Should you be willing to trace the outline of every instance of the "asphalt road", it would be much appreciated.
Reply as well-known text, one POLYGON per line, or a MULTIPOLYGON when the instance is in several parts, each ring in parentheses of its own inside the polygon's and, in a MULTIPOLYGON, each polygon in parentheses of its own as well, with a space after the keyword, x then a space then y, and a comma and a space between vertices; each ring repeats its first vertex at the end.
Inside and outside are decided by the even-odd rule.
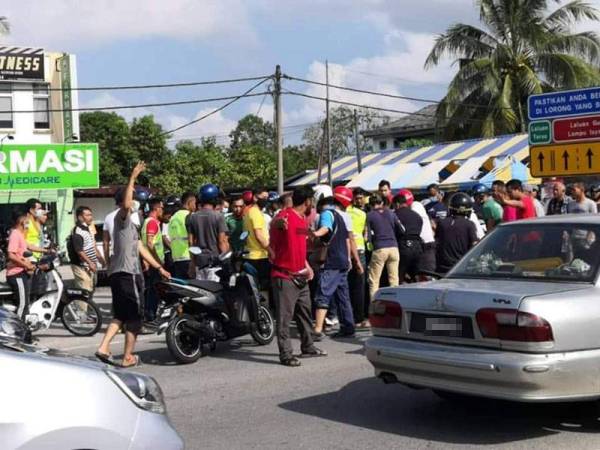
MULTIPOLYGON (((136 370, 152 375, 159 381, 166 395, 168 411, 173 423, 184 439, 188 449, 342 449, 425 448, 429 449, 476 448, 600 448, 600 418, 595 405, 519 405, 483 400, 454 402, 442 400, 428 390, 415 390, 397 385, 385 385, 373 377, 371 367, 363 355, 362 342, 369 336, 365 334, 354 341, 326 339, 320 346, 330 353, 329 357, 305 360, 299 369, 279 366, 275 343, 265 347, 256 346, 249 337, 220 345, 217 350, 192 365, 175 365, 166 348, 163 336, 141 335, 138 350, 144 364, 136 370)), ((75 338, 57 325, 52 330, 38 334, 40 345, 58 348, 82 355, 92 355, 101 337, 75 338)), ((96 298, 108 315, 109 298, 106 288, 101 288, 96 298)), ((119 335, 112 347, 116 356, 122 351, 123 336, 119 335)))

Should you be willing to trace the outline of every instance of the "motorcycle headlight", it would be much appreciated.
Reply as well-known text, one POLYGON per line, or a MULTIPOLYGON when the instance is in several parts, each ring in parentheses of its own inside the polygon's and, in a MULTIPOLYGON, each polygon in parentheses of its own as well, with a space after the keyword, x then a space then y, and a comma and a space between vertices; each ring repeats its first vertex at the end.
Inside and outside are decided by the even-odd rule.
POLYGON ((108 376, 139 408, 152 412, 162 414, 166 414, 166 407, 163 394, 161 389, 157 382, 151 377, 130 372, 111 370, 106 369, 105 372, 108 376))

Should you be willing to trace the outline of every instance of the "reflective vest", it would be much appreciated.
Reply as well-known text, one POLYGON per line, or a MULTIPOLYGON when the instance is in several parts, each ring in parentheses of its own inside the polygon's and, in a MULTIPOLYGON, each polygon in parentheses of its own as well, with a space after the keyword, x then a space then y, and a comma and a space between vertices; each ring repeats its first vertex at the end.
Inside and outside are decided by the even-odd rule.
MULTIPOLYGON (((162 235, 160 222, 159 221, 158 233, 154 235, 153 242, 154 249, 159 259, 161 264, 164 263, 164 248, 163 239, 162 235)), ((144 221, 142 229, 142 241, 147 247, 148 245, 147 226, 150 220, 156 220, 149 217, 144 221)))
POLYGON ((356 244, 358 250, 365 250, 365 245, 364 232, 366 225, 366 221, 367 217, 365 212, 360 209, 353 206, 349 206, 346 210, 346 213, 351 217, 352 223, 352 230, 356 244))
MULTIPOLYGON (((25 233, 25 239, 27 244, 40 248, 43 247, 43 243, 42 228, 34 219, 28 219, 28 225, 27 229, 25 233)), ((32 255, 29 259, 32 261, 36 262, 41 259, 42 253, 38 252, 32 252, 32 255)))
POLYGON ((186 224, 186 219, 190 212, 186 209, 181 209, 174 214, 171 218, 169 224, 168 232, 171 243, 171 254, 174 262, 181 261, 186 261, 190 260, 188 234, 186 224))

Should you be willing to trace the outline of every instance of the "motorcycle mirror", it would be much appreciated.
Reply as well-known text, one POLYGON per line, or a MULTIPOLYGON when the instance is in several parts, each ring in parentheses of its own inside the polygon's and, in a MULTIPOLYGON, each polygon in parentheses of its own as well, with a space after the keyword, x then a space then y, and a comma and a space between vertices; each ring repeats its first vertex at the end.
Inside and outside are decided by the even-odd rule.
POLYGON ((202 253, 202 249, 198 247, 194 246, 189 248, 189 251, 192 255, 197 256, 201 254, 202 253))
POLYGON ((28 258, 33 256, 33 253, 30 251, 26 251, 23 253, 23 257, 28 258))
POLYGON ((240 234, 239 239, 241 241, 245 241, 247 239, 249 235, 248 231, 244 231, 240 234))

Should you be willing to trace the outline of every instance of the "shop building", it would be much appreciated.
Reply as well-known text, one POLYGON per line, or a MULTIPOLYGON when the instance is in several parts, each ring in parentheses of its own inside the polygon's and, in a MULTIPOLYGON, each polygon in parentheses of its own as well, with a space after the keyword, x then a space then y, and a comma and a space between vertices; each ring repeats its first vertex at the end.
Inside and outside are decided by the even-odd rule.
POLYGON ((66 237, 73 226, 73 190, 77 188, 98 187, 98 146, 79 143, 79 114, 72 110, 78 108, 77 81, 76 58, 72 54, 46 51, 40 48, 16 47, 0 47, 0 230, 4 231, 8 227, 13 211, 30 198, 38 198, 51 212, 47 232, 52 241, 64 247, 66 237))

